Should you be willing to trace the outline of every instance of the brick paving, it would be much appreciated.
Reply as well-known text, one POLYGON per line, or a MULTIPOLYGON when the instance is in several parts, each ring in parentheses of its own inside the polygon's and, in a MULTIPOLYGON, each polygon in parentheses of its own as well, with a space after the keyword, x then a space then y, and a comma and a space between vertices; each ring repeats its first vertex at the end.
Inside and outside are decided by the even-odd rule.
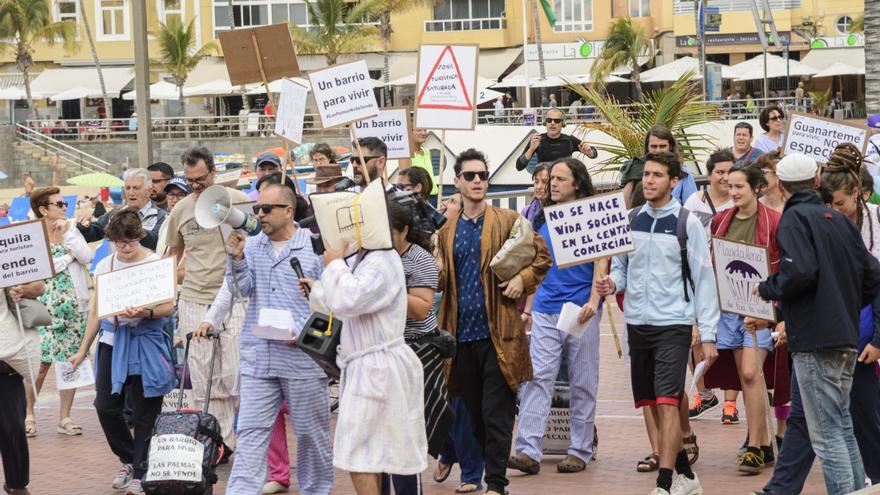
MULTIPOLYGON (((512 494, 548 494, 613 493, 617 495, 649 493, 654 485, 655 473, 642 474, 635 471, 635 463, 650 452, 640 414, 632 408, 628 366, 617 358, 607 322, 602 323, 600 386, 597 424, 600 438, 599 459, 580 474, 556 474, 555 465, 562 456, 548 456, 542 462, 542 472, 535 476, 526 476, 514 471, 508 471, 511 482, 509 489, 512 494)), ((110 495, 116 493, 108 487, 119 465, 107 447, 91 404, 94 394, 93 390, 83 390, 76 399, 73 419, 85 429, 82 437, 69 437, 55 433, 57 418, 57 395, 54 389, 54 381, 50 372, 38 415, 38 436, 30 441, 31 469, 31 491, 36 495, 110 495)), ((700 458, 695 467, 707 495, 724 494, 743 494, 763 486, 770 475, 769 470, 757 476, 741 476, 734 470, 735 451, 745 437, 745 421, 733 426, 721 426, 719 407, 693 423, 701 449, 700 458)), ((430 478, 436 461, 432 460, 423 477, 426 495, 451 494, 457 485, 458 473, 457 467, 445 483, 436 485, 430 478)), ((816 462, 803 493, 809 495, 825 493, 820 467, 816 462)), ((353 494, 354 490, 346 473, 337 470, 334 494, 353 494)), ((225 494, 225 482, 229 474, 229 466, 223 466, 219 472, 221 480, 214 493, 225 494)), ((293 464, 295 435, 288 431, 293 464)), ((617 312, 615 320, 622 323, 622 316, 617 312)))

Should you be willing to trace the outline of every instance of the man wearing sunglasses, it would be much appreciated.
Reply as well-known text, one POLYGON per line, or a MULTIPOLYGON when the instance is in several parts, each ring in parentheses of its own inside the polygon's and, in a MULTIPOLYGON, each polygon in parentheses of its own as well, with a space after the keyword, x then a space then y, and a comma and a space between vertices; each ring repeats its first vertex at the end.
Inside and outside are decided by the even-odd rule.
POLYGON ((518 170, 524 170, 536 154, 538 163, 547 162, 553 162, 560 158, 571 157, 573 153, 580 152, 588 158, 593 159, 597 158, 597 150, 587 143, 573 136, 562 134, 562 130, 565 126, 564 113, 559 108, 552 108, 546 112, 545 121, 547 132, 532 134, 529 142, 518 159, 516 165, 518 170))
POLYGON ((166 211, 170 211, 167 200, 165 188, 174 176, 174 170, 169 164, 162 162, 156 162, 147 167, 152 180, 151 193, 150 197, 152 202, 159 208, 166 211))
POLYGON ((440 326, 457 337, 457 352, 452 365, 449 387, 451 395, 462 396, 471 416, 471 424, 482 451, 485 464, 487 494, 505 494, 507 461, 511 449, 518 383, 533 379, 528 343, 520 313, 516 305, 520 297, 534 292, 550 268, 551 260, 544 239, 534 235, 535 258, 509 280, 499 283, 492 270, 482 270, 500 250, 519 215, 512 210, 493 207, 485 199, 488 186, 488 169, 485 156, 475 149, 468 149, 458 156, 454 165, 455 178, 454 183, 461 193, 462 210, 438 231, 437 254, 440 276, 439 290, 443 292, 439 310, 440 326))
POLYGON ((352 142, 352 148, 353 152, 350 158, 354 182, 362 189, 368 185, 368 181, 364 171, 368 172, 370 181, 380 178, 385 182, 387 147, 384 142, 377 138, 373 137, 359 138, 357 143, 352 142))
MULTIPOLYGON (((197 329, 221 287, 226 269, 227 257, 220 228, 202 229, 195 220, 195 205, 201 193, 214 184, 215 170, 213 154, 205 147, 192 147, 185 151, 181 159, 187 184, 193 192, 178 202, 169 217, 167 240, 168 251, 179 261, 185 256, 185 274, 178 304, 179 334, 184 335, 197 329)), ((232 393, 238 372, 239 335, 244 317, 244 304, 233 304, 231 315, 226 324, 216 329, 220 334, 220 351, 216 358, 209 410, 218 420, 227 450, 235 449, 234 419, 236 410, 236 398, 232 393)), ((202 339, 192 341, 189 359, 189 365, 193 390, 196 395, 195 407, 202 409, 212 349, 212 343, 202 339)), ((235 189, 228 189, 232 204, 245 203, 250 200, 244 193, 235 189)))

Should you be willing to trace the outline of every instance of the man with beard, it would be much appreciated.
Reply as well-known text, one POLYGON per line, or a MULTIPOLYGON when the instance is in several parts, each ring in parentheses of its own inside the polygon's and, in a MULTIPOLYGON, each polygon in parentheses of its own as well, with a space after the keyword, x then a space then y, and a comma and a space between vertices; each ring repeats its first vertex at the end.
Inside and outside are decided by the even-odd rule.
POLYGON ((147 167, 151 177, 152 181, 150 199, 159 208, 166 211, 170 211, 167 202, 165 187, 174 176, 174 170, 169 164, 162 162, 156 162, 147 167))

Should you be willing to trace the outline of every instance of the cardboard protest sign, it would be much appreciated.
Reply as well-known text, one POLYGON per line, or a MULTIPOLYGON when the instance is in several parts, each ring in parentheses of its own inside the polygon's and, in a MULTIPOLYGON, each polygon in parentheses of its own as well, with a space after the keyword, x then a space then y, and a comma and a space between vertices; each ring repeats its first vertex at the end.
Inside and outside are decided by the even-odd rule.
POLYGON ((102 319, 123 313, 126 307, 135 307, 152 306, 166 302, 174 301, 177 295, 176 276, 176 266, 173 256, 154 261, 140 264, 101 274, 97 276, 96 285, 97 309, 98 317, 102 319))
POLYGON ((275 134, 276 134, 288 140, 298 144, 302 142, 305 109, 308 90, 309 89, 289 79, 284 79, 282 82, 280 98, 275 125, 275 134))
POLYGON ((0 227, 0 288, 12 286, 51 278, 55 276, 53 259, 50 251, 46 226, 43 220, 33 220, 0 227))
POLYGON ((387 159, 393 159, 409 158, 413 155, 410 146, 410 139, 411 131, 410 127, 409 110, 405 107, 391 107, 381 109, 376 117, 365 119, 354 124, 358 138, 373 137, 381 139, 387 145, 387 159))
POLYGON ((345 257, 355 254, 360 247, 369 250, 390 249, 392 245, 384 188, 382 179, 375 179, 360 193, 345 191, 326 193, 314 193, 308 196, 313 207, 315 218, 325 245, 333 249, 341 249, 344 243, 349 244, 345 257))
POLYGON ((318 109, 322 124, 325 129, 339 126, 378 115, 379 111, 373 89, 373 83, 369 76, 368 68, 365 60, 358 60, 353 62, 335 65, 319 71, 315 71, 309 74, 312 89, 318 109))
POLYGON ((761 282, 768 278, 770 265, 766 247, 749 244, 712 237, 712 247, 720 309, 723 311, 770 321, 776 320, 773 304, 763 300, 758 296, 753 294, 753 289, 761 282))
POLYGON ((202 464, 204 457, 204 445, 194 437, 180 434, 166 434, 153 436, 150 442, 148 471, 145 476, 144 481, 161 481, 166 480, 198 482, 202 481, 202 464))
POLYGON ((558 267, 563 268, 589 262, 600 258, 617 255, 635 250, 622 191, 583 198, 571 202, 544 207, 544 212, 554 256, 558 267))
POLYGON ((820 164, 826 163, 829 156, 837 145, 848 142, 853 144, 864 154, 866 150, 871 133, 868 127, 793 111, 789 116, 788 125, 785 131, 785 137, 783 147, 783 154, 801 153, 810 157, 820 164))
POLYGON ((419 128, 472 130, 476 124, 477 70, 479 51, 479 45, 420 45, 417 78, 417 92, 415 106, 415 125, 419 128))
POLYGON ((219 37, 231 85, 238 85, 263 82, 263 72, 268 82, 287 77, 294 77, 300 74, 287 22, 272 25, 252 28, 238 28, 220 33, 219 37))

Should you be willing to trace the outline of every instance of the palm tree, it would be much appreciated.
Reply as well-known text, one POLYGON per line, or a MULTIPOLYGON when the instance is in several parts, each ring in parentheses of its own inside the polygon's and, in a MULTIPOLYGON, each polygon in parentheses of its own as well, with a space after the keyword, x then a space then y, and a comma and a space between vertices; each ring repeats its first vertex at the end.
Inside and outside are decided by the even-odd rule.
MULTIPOLYGON (((877 60, 880 55, 880 9, 874 8, 865 8, 863 23, 865 39, 865 60, 877 60)), ((868 63, 865 65, 866 75, 866 109, 868 115, 880 113, 880 67, 875 63, 868 63)))
POLYGON ((88 17, 85 13, 86 9, 84 0, 78 0, 79 8, 82 13, 82 21, 86 36, 88 40, 93 60, 96 69, 107 118, 103 124, 109 128, 112 116, 112 101, 107 92, 102 70, 97 52, 88 17))
POLYGON ((426 6, 432 6, 435 0, 379 0, 373 6, 378 18, 379 24, 378 30, 383 44, 383 81, 385 85, 383 88, 383 93, 387 98, 388 87, 387 85, 390 81, 390 59, 389 54, 391 38, 393 31, 391 24, 391 15, 402 13, 417 7, 426 6))
POLYGON ((185 116, 185 111, 183 87, 189 75, 199 62, 217 49, 215 42, 210 42, 195 50, 195 18, 191 19, 185 26, 178 17, 174 17, 166 24, 160 23, 160 29, 154 35, 158 38, 161 58, 157 60, 151 60, 151 66, 170 74, 178 90, 181 109, 181 116, 185 116))
POLYGON ((14 53, 16 68, 22 72, 31 119, 39 119, 39 114, 34 104, 31 90, 29 69, 33 64, 33 52, 37 43, 44 43, 52 47, 59 40, 66 51, 72 51, 78 46, 76 42, 77 28, 75 22, 68 20, 53 23, 49 3, 45 0, 0 0, 0 49, 14 53))
POLYGON ((640 80, 639 58, 647 53, 649 60, 654 57, 650 49, 650 43, 648 35, 642 27, 634 23, 629 16, 618 19, 611 24, 604 47, 592 69, 591 74, 595 85, 603 86, 605 80, 617 69, 631 67, 631 76, 635 87, 636 99, 640 102, 644 101, 640 80))
POLYGON ((301 53, 324 53, 328 65, 335 65, 340 54, 364 51, 367 46, 372 44, 378 30, 373 26, 364 25, 363 21, 375 12, 376 2, 361 2, 353 4, 345 0, 316 0, 314 3, 306 0, 306 4, 310 22, 313 27, 308 30, 291 24, 291 33, 301 53))

